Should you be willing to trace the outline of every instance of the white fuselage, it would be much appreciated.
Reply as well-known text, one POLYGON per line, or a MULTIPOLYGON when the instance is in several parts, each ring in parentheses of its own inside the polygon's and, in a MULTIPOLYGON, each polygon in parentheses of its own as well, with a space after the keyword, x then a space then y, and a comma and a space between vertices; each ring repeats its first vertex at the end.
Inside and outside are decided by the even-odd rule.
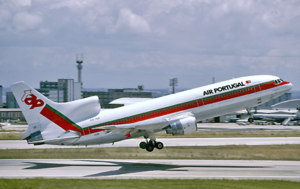
MULTIPOLYGON (((84 134, 70 145, 83 145, 107 143, 111 143, 126 139, 128 138, 123 135, 127 133, 108 133, 102 129, 98 129, 102 126, 111 125, 118 125, 136 123, 151 123, 171 117, 183 113, 188 112, 193 113, 197 121, 215 117, 248 108, 252 108, 284 94, 292 88, 292 84, 288 82, 283 82, 276 85, 274 81, 280 78, 273 76, 261 75, 259 76, 252 76, 233 79, 178 93, 138 103, 110 110, 102 111, 96 116, 90 119, 77 123, 80 127, 84 128, 84 134)), ((156 132, 162 131, 167 125, 163 124, 158 124, 153 130, 156 132)), ((132 137, 144 136, 146 132, 142 131, 140 132, 136 132, 132 137)))

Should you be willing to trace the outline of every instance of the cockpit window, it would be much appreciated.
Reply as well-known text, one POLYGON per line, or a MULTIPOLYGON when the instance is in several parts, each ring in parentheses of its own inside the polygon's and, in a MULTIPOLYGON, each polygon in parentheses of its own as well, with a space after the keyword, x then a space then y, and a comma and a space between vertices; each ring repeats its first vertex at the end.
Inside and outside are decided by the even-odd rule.
POLYGON ((281 83, 282 82, 284 81, 282 79, 278 79, 274 81, 276 82, 275 83, 276 85, 281 83))

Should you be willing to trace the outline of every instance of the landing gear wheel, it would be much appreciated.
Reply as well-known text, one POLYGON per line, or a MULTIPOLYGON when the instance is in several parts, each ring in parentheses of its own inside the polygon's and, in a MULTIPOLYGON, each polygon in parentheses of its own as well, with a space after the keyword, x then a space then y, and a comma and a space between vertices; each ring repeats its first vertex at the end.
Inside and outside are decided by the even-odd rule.
POLYGON ((145 149, 147 144, 145 143, 147 142, 140 142, 139 146, 141 147, 139 148, 145 149))
POLYGON ((156 143, 155 147, 160 150, 161 148, 162 150, 164 146, 162 142, 156 142, 156 143))
POLYGON ((152 152, 154 150, 154 146, 150 143, 149 142, 146 146, 146 150, 149 152, 152 152))
POLYGON ((252 123, 253 122, 253 118, 249 118, 248 121, 248 122, 252 123))

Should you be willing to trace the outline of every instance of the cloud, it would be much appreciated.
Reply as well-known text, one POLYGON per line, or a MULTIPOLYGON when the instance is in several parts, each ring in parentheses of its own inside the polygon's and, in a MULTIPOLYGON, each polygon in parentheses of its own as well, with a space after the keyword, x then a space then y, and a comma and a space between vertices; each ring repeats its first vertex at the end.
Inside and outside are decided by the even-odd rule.
POLYGON ((41 28, 40 30, 39 28, 39 32, 44 35, 48 35, 52 33, 51 32, 49 29, 45 28, 41 28))
POLYGON ((144 33, 148 33, 151 31, 150 27, 148 23, 143 17, 133 13, 132 12, 130 9, 125 8, 121 10, 120 13, 119 17, 115 25, 111 26, 108 27, 107 30, 108 33, 115 33, 118 31, 128 31, 132 33, 136 33, 140 34, 144 33))
POLYGON ((11 0, 15 5, 24 6, 31 6, 31 0, 11 0))
POLYGON ((54 80, 58 78, 65 78, 65 70, 72 73, 76 79, 75 53, 84 53, 84 84, 92 86, 114 87, 115 79, 108 82, 97 82, 101 80, 106 81, 113 74, 118 76, 120 86, 130 85, 138 80, 149 80, 149 84, 153 88, 166 86, 161 81, 170 77, 179 77, 180 85, 189 87, 202 85, 205 80, 211 82, 211 75, 218 76, 218 80, 228 79, 228 75, 236 77, 247 75, 260 74, 285 75, 286 80, 297 78, 300 64, 300 40, 299 36, 300 30, 300 1, 294 1, 218 0, 214 1, 204 0, 153 0, 149 1, 137 0, 45 0, 41 1, 19 0, 2 0, 0 4, 0 53, 1 61, 0 80, 9 83, 16 75, 7 77, 5 70, 16 73, 21 80, 24 69, 44 73, 35 80, 54 80))
POLYGON ((8 21, 9 22, 11 18, 11 14, 8 10, 2 9, 0 9, 0 28, 5 28, 9 25, 8 21))
POLYGON ((31 30, 37 28, 43 21, 41 17, 37 15, 30 14, 26 12, 19 12, 21 13, 17 13, 13 18, 13 23, 15 27, 19 30, 23 31, 24 30, 31 30))

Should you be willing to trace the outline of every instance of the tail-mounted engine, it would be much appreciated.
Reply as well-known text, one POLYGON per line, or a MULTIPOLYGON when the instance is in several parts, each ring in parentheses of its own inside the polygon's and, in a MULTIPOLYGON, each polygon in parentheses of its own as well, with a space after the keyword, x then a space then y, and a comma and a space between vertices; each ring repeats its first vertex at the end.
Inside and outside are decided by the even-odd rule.
POLYGON ((168 134, 177 135, 184 135, 197 131, 197 123, 195 118, 193 117, 186 117, 188 118, 181 119, 169 125, 170 126, 166 129, 166 133, 168 134))

